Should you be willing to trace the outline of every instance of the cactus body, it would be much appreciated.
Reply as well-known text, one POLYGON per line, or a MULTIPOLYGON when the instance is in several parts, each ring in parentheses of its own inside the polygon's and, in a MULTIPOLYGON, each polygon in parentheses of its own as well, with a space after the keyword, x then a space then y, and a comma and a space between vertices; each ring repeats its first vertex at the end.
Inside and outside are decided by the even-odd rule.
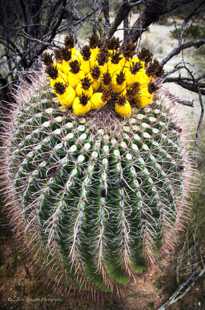
POLYGON ((140 110, 128 119, 120 119, 111 111, 103 111, 93 112, 83 118, 78 118, 70 113, 60 111, 44 83, 37 82, 31 91, 25 89, 18 99, 19 103, 13 113, 12 125, 6 141, 4 168, 7 175, 9 186, 8 192, 12 192, 16 200, 10 204, 10 210, 15 209, 15 214, 21 218, 26 228, 25 234, 38 235, 38 239, 49 254, 51 265, 53 258, 58 257, 68 277, 77 288, 82 288, 88 285, 96 290, 109 291, 116 287, 126 285, 131 277, 145 269, 147 265, 155 263, 160 254, 160 249, 166 248, 175 240, 177 227, 182 220, 187 188, 185 171, 191 171, 180 140, 181 131, 170 117, 165 98, 158 99, 150 106, 140 110))

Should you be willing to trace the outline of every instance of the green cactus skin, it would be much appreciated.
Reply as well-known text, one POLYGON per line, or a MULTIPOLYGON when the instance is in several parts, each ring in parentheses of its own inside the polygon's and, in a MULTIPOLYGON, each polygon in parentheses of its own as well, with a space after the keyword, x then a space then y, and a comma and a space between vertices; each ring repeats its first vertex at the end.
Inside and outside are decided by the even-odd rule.
POLYGON ((82 289, 86 287, 98 291, 110 292, 125 285, 140 272, 145 271, 146 267, 155 264, 162 252, 172 248, 177 238, 177 232, 184 224, 185 215, 188 209, 186 201, 189 190, 189 181, 192 168, 182 142, 182 131, 174 121, 165 96, 161 96, 150 106, 137 112, 129 119, 122 120, 109 111, 94 112, 83 118, 77 118, 70 114, 61 112, 43 80, 34 82, 32 86, 22 85, 17 95, 17 104, 13 110, 12 119, 4 136, 3 169, 2 179, 6 185, 5 190, 9 198, 9 209, 14 218, 13 223, 17 226, 17 217, 21 222, 21 231, 32 240, 48 254, 43 264, 55 265, 58 273, 64 273, 68 281, 66 285, 82 289))

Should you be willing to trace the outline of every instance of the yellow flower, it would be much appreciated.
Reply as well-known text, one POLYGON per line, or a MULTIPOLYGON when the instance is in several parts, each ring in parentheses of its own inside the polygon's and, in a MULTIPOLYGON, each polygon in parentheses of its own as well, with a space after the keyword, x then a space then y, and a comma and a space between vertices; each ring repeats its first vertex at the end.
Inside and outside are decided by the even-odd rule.
POLYGON ((92 56, 95 60, 96 59, 99 52, 99 48, 97 47, 93 48, 91 48, 91 58, 92 56))
POLYGON ((106 73, 109 72, 108 67, 108 63, 103 64, 105 65, 99 65, 100 71, 102 76, 105 72, 106 73))
POLYGON ((107 71, 104 73, 103 73, 101 78, 102 86, 104 89, 108 89, 111 88, 112 84, 112 78, 111 74, 107 71))
POLYGON ((107 67, 108 65, 108 70, 111 75, 115 74, 118 70, 119 72, 120 66, 119 64, 114 64, 110 61, 109 60, 107 67))
POLYGON ((84 115, 90 111, 91 109, 91 103, 88 98, 87 96, 83 95, 80 97, 75 97, 75 99, 72 106, 73 112, 76 116, 80 116, 84 115))
POLYGON ((71 37, 66 37, 65 42, 65 47, 54 51, 55 57, 47 57, 45 63, 50 85, 57 97, 60 105, 60 109, 64 111, 71 106, 74 114, 79 116, 87 113, 91 110, 100 110, 107 104, 111 110, 114 107, 117 114, 122 117, 130 117, 132 112, 132 106, 143 108, 152 103, 156 89, 154 83, 156 78, 153 67, 157 66, 153 61, 152 68, 149 62, 152 57, 149 52, 143 51, 139 53, 139 57, 134 55, 134 44, 129 43, 125 46, 120 46, 119 40, 115 39, 108 40, 104 43, 96 36, 91 36, 89 44, 84 46, 80 51, 74 47, 74 39, 71 37))
POLYGON ((122 71, 117 71, 119 72, 115 73, 112 79, 112 88, 114 92, 120 93, 125 89, 126 85, 126 77, 124 72, 122 71))
POLYGON ((93 82, 92 83, 93 90, 95 91, 99 89, 101 82, 100 78, 101 76, 101 72, 99 66, 94 66, 91 70, 91 78, 93 82))
POLYGON ((76 88, 76 92, 79 97, 83 95, 83 94, 87 96, 89 98, 91 97, 93 93, 93 89, 91 85, 92 85, 92 79, 88 76, 87 76, 83 78, 77 86, 76 88))
POLYGON ((74 47, 72 49, 71 47, 72 60, 80 60, 81 58, 81 54, 79 50, 74 47))
POLYGON ((84 89, 81 83, 79 84, 78 84, 76 88, 76 93, 78 97, 79 95, 79 97, 83 95, 83 94, 87 96, 89 99, 93 94, 93 88, 91 86, 87 89, 84 89))
POLYGON ((140 70, 137 74, 138 82, 144 87, 148 85, 151 79, 146 73, 145 70, 140 70))
POLYGON ((59 96, 59 101, 66 107, 71 107, 74 100, 76 96, 75 90, 70 86, 69 85, 66 89, 65 94, 63 94, 60 98, 59 96))
POLYGON ((96 48, 91 48, 91 52, 90 63, 91 67, 94 67, 96 64, 96 60, 99 52, 99 48, 98 47, 96 48))
POLYGON ((81 70, 80 62, 78 60, 74 60, 69 63, 70 70, 68 75, 68 79, 69 85, 70 85, 74 88, 76 88, 76 87, 80 81, 84 76, 84 72, 82 71, 81 70))
POLYGON ((135 62, 130 60, 129 63, 129 68, 128 66, 125 70, 126 74, 126 81, 128 86, 130 86, 134 83, 139 82, 137 83, 141 83, 141 81, 143 81, 144 75, 142 75, 143 70, 142 69, 140 62, 135 62))
POLYGON ((115 73, 116 72, 121 70, 123 66, 122 60, 123 61, 122 55, 121 53, 117 51, 118 52, 112 52, 111 56, 108 62, 108 69, 111 74, 115 73))
POLYGON ((80 80, 84 77, 84 73, 82 71, 78 72, 80 73, 74 74, 70 72, 68 76, 68 81, 69 85, 73 87, 75 89, 80 82, 80 80))
POLYGON ((74 89, 70 86, 66 87, 63 83, 59 82, 56 82, 54 86, 54 92, 57 96, 60 103, 64 108, 68 108, 71 107, 73 102, 76 95, 74 89))
POLYGON ((61 71, 67 76, 69 72, 69 66, 67 61, 63 60, 61 63, 57 64, 57 66, 59 70, 60 71, 61 71))
POLYGON ((138 102, 140 108, 143 108, 152 103, 153 99, 153 94, 150 94, 147 87, 141 87, 137 96, 138 102))
POLYGON ((94 93, 92 97, 90 99, 91 104, 91 108, 95 110, 96 109, 100 109, 106 105, 106 101, 104 97, 102 92, 97 92, 95 93, 94 93))
POLYGON ((57 66, 55 65, 49 65, 46 70, 46 74, 47 73, 49 77, 50 85, 51 87, 55 87, 54 86, 56 82, 66 83, 66 78, 64 74, 60 71, 59 71, 57 66))
POLYGON ((87 45, 86 45, 82 48, 81 53, 81 59, 82 57, 81 64, 81 70, 86 74, 88 74, 90 72, 91 68, 91 50, 89 46, 87 45))
POLYGON ((93 91, 98 91, 98 89, 99 89, 101 84, 100 80, 93 80, 92 85, 93 91))
POLYGON ((126 79, 126 83, 129 87, 130 86, 134 83, 136 82, 136 78, 134 74, 132 74, 128 68, 125 69, 126 79))
POLYGON ((121 96, 115 104, 115 112, 122 117, 127 118, 129 118, 131 116, 132 110, 131 106, 128 100, 123 96, 121 96))
POLYGON ((83 60, 81 63, 81 70, 86 74, 88 74, 90 71, 90 66, 91 68, 90 64, 90 60, 86 60, 88 61, 83 60))
POLYGON ((131 66, 134 62, 135 64, 140 62, 139 58, 137 56, 133 56, 133 57, 129 59, 129 63, 131 66))
POLYGON ((121 68, 124 69, 124 68, 128 67, 129 64, 128 60, 123 57, 120 61, 120 63, 119 63, 121 68))
POLYGON ((55 79, 49 78, 50 82, 50 86, 53 88, 54 87, 56 83, 63 83, 64 84, 66 82, 65 79, 61 78, 63 77, 58 77, 55 79))

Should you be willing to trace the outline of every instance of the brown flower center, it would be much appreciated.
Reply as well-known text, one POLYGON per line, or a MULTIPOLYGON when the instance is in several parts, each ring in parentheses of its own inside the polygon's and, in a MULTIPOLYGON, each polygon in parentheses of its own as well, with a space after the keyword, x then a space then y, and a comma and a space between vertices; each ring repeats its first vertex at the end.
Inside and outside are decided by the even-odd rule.
POLYGON ((61 62, 63 59, 62 53, 62 49, 56 49, 54 52, 56 61, 57 61, 61 62))
POLYGON ((83 47, 81 51, 81 53, 83 57, 84 60, 87 61, 90 59, 91 54, 90 47, 87 45, 83 47))
POLYGON ((115 104, 118 100, 119 95, 116 93, 115 92, 111 92, 110 100, 108 101, 112 104, 115 104))
POLYGON ((61 50, 62 56, 62 57, 65 61, 69 61, 71 58, 71 50, 67 49, 68 48, 64 48, 61 50))
POLYGON ((130 69, 130 70, 132 74, 136 74, 142 67, 143 66, 139 63, 136 63, 132 65, 130 69))
POLYGON ((58 70, 56 66, 51 65, 46 68, 46 72, 49 76, 50 78, 55 79, 58 77, 58 70))
POLYGON ((139 90, 139 83, 135 82, 137 83, 135 83, 130 87, 127 89, 127 95, 129 99, 134 97, 137 93, 139 90))
POLYGON ((83 94, 84 95, 80 96, 80 102, 82 105, 86 105, 88 102, 88 96, 87 96, 83 94))
POLYGON ((73 60, 75 61, 71 61, 69 65, 70 65, 71 71, 71 72, 75 74, 79 73, 80 69, 80 65, 78 61, 79 60, 73 60))
POLYGON ((151 61, 153 56, 152 57, 152 53, 148 50, 144 48, 143 47, 138 56, 140 60, 145 61, 143 62, 147 63, 151 61))
POLYGON ((43 54, 43 55, 42 59, 45 65, 48 66, 53 64, 53 62, 52 55, 46 52, 43 54))
POLYGON ((102 66, 103 65, 108 61, 108 54, 107 50, 101 50, 97 57, 98 64, 102 66))
POLYGON ((115 53, 111 56, 111 62, 114 64, 118 64, 120 61, 122 57, 121 57, 119 52, 115 53))
POLYGON ((163 75, 164 71, 162 67, 157 60, 154 60, 153 62, 149 64, 148 69, 147 67, 146 72, 148 76, 153 75, 155 75, 159 77, 163 75))
POLYGON ((98 66, 96 66, 91 70, 91 74, 93 78, 93 79, 98 80, 100 76, 100 70, 98 66))
POLYGON ((73 48, 74 46, 74 40, 73 36, 66 36, 64 42, 65 47, 69 49, 73 48))
POLYGON ((93 34, 89 39, 89 44, 90 48, 96 48, 100 46, 101 45, 99 37, 98 38, 97 34, 93 34))
POLYGON ((62 95, 65 91, 66 88, 64 84, 60 82, 56 82, 54 86, 55 91, 59 94, 62 95))
POLYGON ((111 38, 109 41, 108 39, 107 45, 108 49, 115 50, 119 48, 120 46, 120 42, 119 38, 116 38, 115 37, 111 38))
POLYGON ((103 76, 103 82, 105 85, 109 85, 110 84, 112 79, 111 80, 111 76, 110 73, 106 72, 108 73, 104 73, 103 76))
POLYGON ((117 79, 116 77, 117 84, 122 85, 125 80, 125 76, 124 72, 121 71, 118 75, 117 73, 117 79))
POLYGON ((85 77, 85 78, 81 80, 82 85, 83 89, 88 90, 90 88, 91 84, 91 80, 89 78, 85 77))
POLYGON ((123 105, 124 105, 126 101, 126 97, 122 95, 118 97, 117 102, 118 104, 123 105))
POLYGON ((150 82, 148 86, 148 90, 150 94, 151 92, 151 94, 157 90, 157 86, 152 82, 150 82))
POLYGON ((136 44, 130 41, 131 42, 126 43, 122 48, 122 52, 125 58, 128 59, 132 57, 133 57, 133 56, 135 52, 136 44))
POLYGON ((110 89, 103 89, 102 93, 102 97, 103 101, 107 101, 106 102, 110 100, 112 94, 112 90, 110 89))

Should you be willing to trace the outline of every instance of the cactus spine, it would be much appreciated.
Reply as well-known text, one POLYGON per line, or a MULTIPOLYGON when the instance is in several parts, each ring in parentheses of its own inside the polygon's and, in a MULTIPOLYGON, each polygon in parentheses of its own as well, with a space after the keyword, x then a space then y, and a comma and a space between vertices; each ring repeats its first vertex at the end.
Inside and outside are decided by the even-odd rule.
POLYGON ((144 270, 147 264, 153 264, 160 255, 160 249, 165 248, 175 240, 177 227, 182 221, 184 210, 188 176, 191 168, 180 141, 181 130, 170 117, 167 107, 167 98, 160 97, 154 104, 141 110, 130 118, 121 120, 111 111, 99 111, 81 118, 60 111, 48 91, 44 81, 38 81, 29 89, 24 88, 18 99, 19 103, 14 110, 4 147, 4 171, 3 178, 7 177, 6 191, 15 197, 15 202, 10 201, 10 210, 20 217, 27 233, 32 237, 37 233, 39 241, 49 253, 50 264, 57 256, 68 276, 78 289, 89 285, 97 290, 108 291, 127 284, 130 278, 140 271, 144 270))
POLYGON ((24 236, 44 252, 44 265, 50 265, 63 285, 70 288, 98 290, 106 292, 115 291, 124 286, 140 272, 144 271, 146 267, 155 264, 167 248, 172 249, 177 237, 177 233, 184 223, 184 219, 187 208, 187 194, 189 190, 189 179, 192 171, 190 161, 183 146, 181 129, 172 116, 169 99, 161 94, 156 95, 156 80, 163 72, 157 61, 153 61, 149 52, 145 50, 139 54, 139 58, 134 55, 135 46, 120 47, 118 40, 114 39, 102 46, 102 42, 92 39, 89 46, 85 46, 80 52, 73 47, 74 41, 67 37, 64 48, 56 51, 55 60, 51 54, 45 54, 44 61, 49 78, 49 85, 44 73, 41 78, 33 78, 33 85, 22 84, 17 93, 17 103, 14 107, 11 119, 8 123, 3 137, 4 142, 2 156, 2 179, 11 216, 14 220, 14 225, 19 227, 24 236), (55 96, 48 90, 50 85, 55 96))

